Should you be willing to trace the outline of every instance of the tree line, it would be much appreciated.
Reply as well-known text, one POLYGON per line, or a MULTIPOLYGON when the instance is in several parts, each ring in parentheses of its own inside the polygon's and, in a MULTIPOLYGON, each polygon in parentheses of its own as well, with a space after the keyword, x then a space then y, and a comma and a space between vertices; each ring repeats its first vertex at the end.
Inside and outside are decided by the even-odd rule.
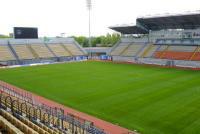
POLYGON ((0 38, 10 38, 10 36, 6 35, 4 35, 0 34, 0 38))
POLYGON ((83 47, 111 47, 115 44, 120 40, 120 35, 115 33, 113 34, 108 34, 105 36, 91 37, 91 46, 89 46, 89 38, 84 36, 73 36, 78 43, 83 47))

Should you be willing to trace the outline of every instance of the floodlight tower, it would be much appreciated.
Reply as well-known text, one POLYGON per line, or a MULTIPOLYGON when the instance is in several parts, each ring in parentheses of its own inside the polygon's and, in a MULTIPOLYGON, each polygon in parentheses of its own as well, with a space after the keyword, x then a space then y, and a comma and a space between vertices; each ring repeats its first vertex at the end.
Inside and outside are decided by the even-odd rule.
MULTIPOLYGON (((91 14, 92 4, 91 0, 86 0, 87 4, 88 14, 89 12, 88 18, 89 16, 88 20, 89 18, 88 25, 89 23, 88 27, 89 26, 88 28, 89 32, 88 30, 89 34, 89 47, 91 47, 91 14)), ((92 56, 90 49, 89 51, 89 56, 92 56)))

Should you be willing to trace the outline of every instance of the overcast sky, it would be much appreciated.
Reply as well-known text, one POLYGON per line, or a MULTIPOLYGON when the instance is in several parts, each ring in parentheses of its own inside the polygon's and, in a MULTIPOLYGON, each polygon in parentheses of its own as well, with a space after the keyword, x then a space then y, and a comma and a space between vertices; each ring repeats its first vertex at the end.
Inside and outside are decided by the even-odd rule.
MULTIPOLYGON (((39 36, 56 36, 61 34, 59 33, 66 33, 66 36, 77 35, 88 35, 88 14, 86 6, 86 0, 0 0, 0 34, 7 34, 11 32, 14 26, 35 27, 39 27, 39 36)), ((126 24, 135 23, 136 18, 141 16, 161 14, 168 13, 181 13, 187 11, 193 11, 200 10, 200 0, 92 0, 93 5, 92 14, 92 36, 103 35, 107 33, 112 33, 113 31, 108 29, 108 27, 118 24, 126 24)))

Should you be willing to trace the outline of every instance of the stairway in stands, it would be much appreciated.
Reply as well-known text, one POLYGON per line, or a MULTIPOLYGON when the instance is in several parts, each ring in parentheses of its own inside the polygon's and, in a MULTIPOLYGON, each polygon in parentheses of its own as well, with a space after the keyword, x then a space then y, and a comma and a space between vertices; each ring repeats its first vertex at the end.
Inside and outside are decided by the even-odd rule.
POLYGON ((122 55, 127 49, 130 49, 128 48, 132 45, 130 44, 129 44, 125 47, 127 48, 122 49, 124 50, 118 55, 122 55))
POLYGON ((88 55, 87 54, 84 50, 78 43, 78 42, 75 41, 74 44, 78 49, 79 47, 79 49, 84 55, 88 55))
POLYGON ((135 56, 138 57, 140 57, 141 53, 143 52, 145 48, 148 44, 144 44, 139 50, 136 54, 135 56))
POLYGON ((57 56, 45 42, 45 45, 49 51, 54 55, 52 56, 59 58, 57 56))
POLYGON ((198 46, 197 46, 189 60, 192 61, 194 57, 195 57, 198 52, 200 52, 200 47, 198 46))
POLYGON ((141 56, 141 58, 144 58, 151 49, 153 46, 153 44, 150 45, 146 48, 141 56))
POLYGON ((164 56, 166 52, 169 48, 171 46, 167 45, 166 47, 162 52, 159 58, 162 59, 164 56))
POLYGON ((8 46, 10 50, 14 56, 17 60, 18 63, 20 63, 20 61, 19 57, 10 43, 11 42, 8 42, 8 46))
POLYGON ((72 51, 69 51, 65 45, 61 43, 60 45, 64 48, 64 50, 68 52, 71 56, 74 55, 70 52, 72 51))
POLYGON ((35 51, 31 46, 29 43, 28 45, 26 45, 33 55, 37 60, 39 57, 37 53, 35 51))
POLYGON ((152 55, 151 57, 154 57, 156 52, 159 51, 162 46, 163 45, 159 45, 152 55))

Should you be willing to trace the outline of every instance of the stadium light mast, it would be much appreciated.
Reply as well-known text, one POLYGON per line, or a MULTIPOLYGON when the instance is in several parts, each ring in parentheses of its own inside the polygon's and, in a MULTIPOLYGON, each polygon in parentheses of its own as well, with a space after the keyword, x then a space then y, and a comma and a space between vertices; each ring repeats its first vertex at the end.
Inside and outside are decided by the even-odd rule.
MULTIPOLYGON (((88 44, 89 42, 89 47, 91 47, 91 13, 92 5, 92 1, 90 0, 86 0, 87 4, 88 14, 89 12, 88 17, 89 21, 88 19, 88 25, 89 27, 88 28, 89 36, 89 40, 88 44)), ((92 56, 90 49, 89 51, 89 56, 92 56)))

